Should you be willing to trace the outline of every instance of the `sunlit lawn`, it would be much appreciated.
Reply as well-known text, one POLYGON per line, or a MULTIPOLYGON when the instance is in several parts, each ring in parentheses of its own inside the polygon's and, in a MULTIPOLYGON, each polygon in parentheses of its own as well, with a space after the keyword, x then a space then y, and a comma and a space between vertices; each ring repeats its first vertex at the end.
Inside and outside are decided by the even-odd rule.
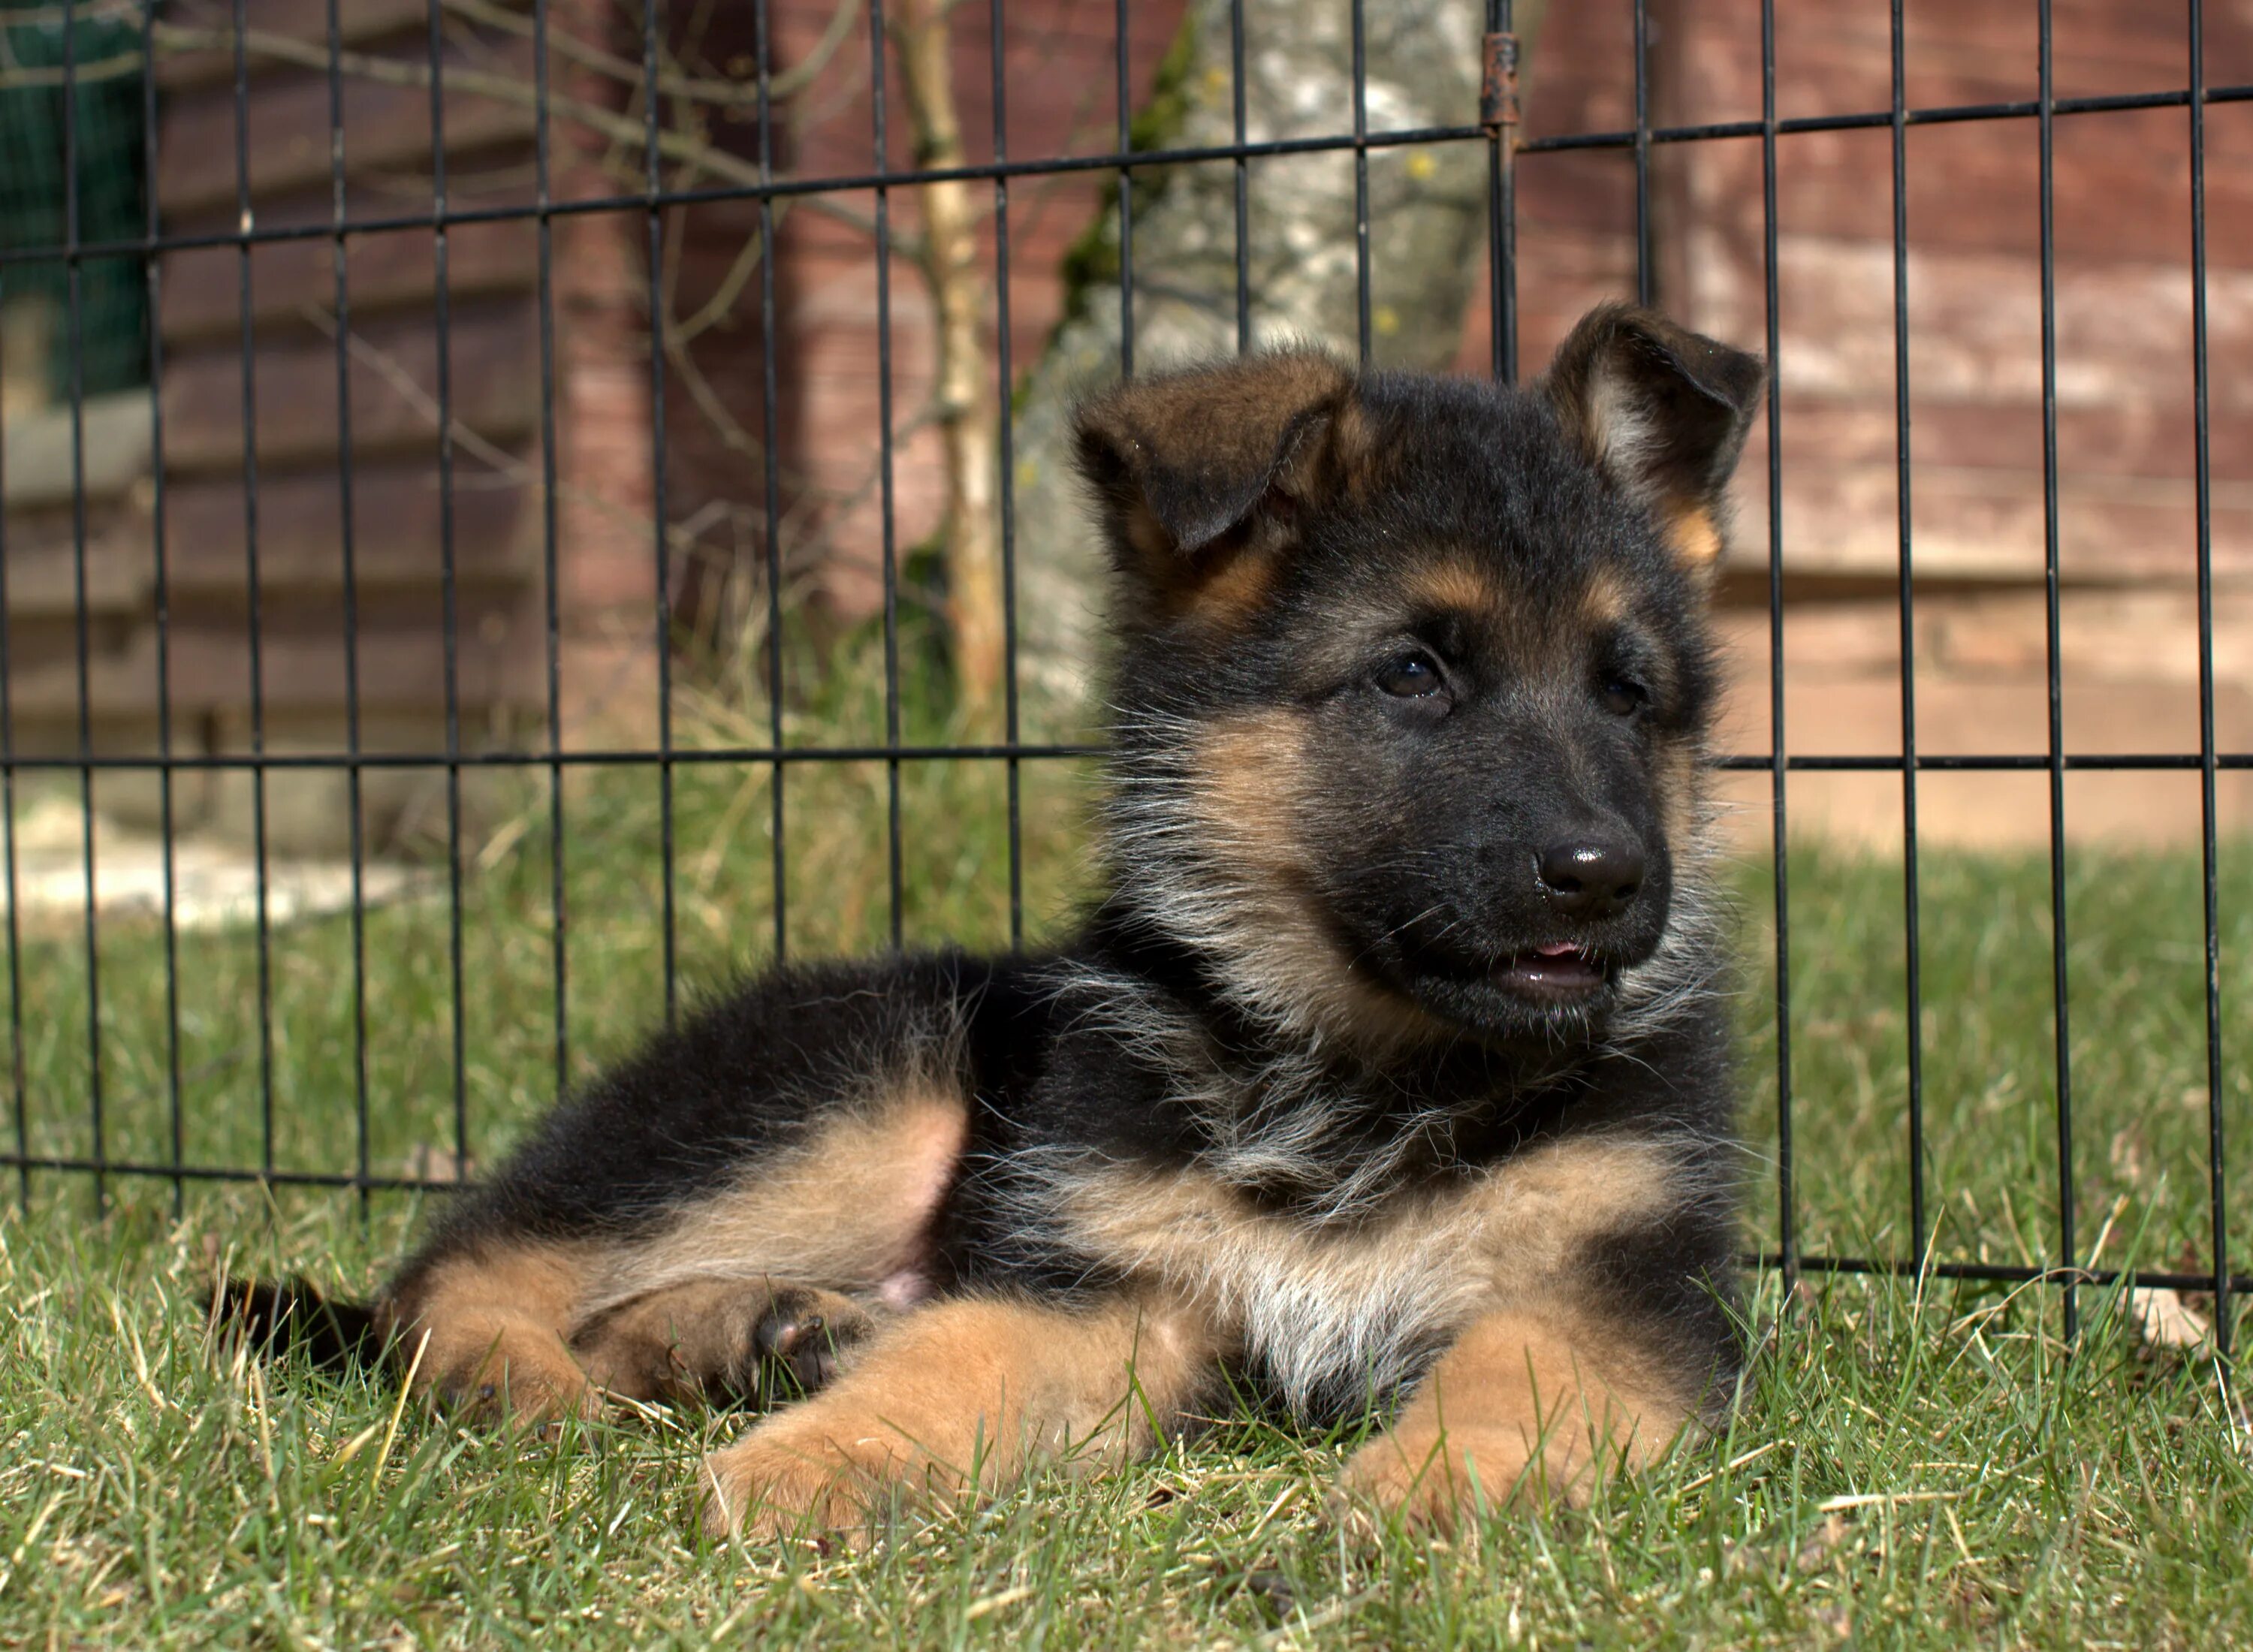
MULTIPOLYGON (((2253 1624, 2253 1455, 2211 1361, 2144 1343, 2111 1289, 2084 1289, 2082 1342, 2068 1358, 2054 1290, 1813 1275, 1789 1303, 1771 1274, 1753 1293, 1761 1349, 1736 1427, 1575 1515, 1502 1514, 1476 1546, 1346 1545, 1322 1516, 1324 1481, 1348 1440, 1295 1436, 1240 1415, 1147 1467, 1075 1481, 1061 1475, 852 1554, 715 1551, 687 1535, 688 1464, 736 1419, 685 1416, 623 1421, 552 1450, 457 1433, 373 1386, 215 1362, 195 1304, 214 1254, 364 1288, 402 1243, 417 1197, 189 1182, 178 1220, 169 1179, 114 1175, 101 1223, 85 1176, 37 1172, 24 1213, 1 1220, 0 1641, 139 1644, 2218 1644, 2253 1624)), ((360 972, 344 917, 276 930, 262 1057, 256 948, 243 932, 180 937, 176 1054, 160 931, 145 921, 106 924, 100 945, 104 1150, 112 1160, 160 1164, 171 1154, 174 1063, 187 1161, 255 1167, 268 1150, 281 1168, 351 1174, 364 1071, 368 1168, 392 1177, 456 1146, 455 1014, 466 1056, 458 1104, 473 1156, 485 1163, 555 1092, 556 938, 545 778, 534 775, 514 826, 467 845, 458 990, 443 897, 370 912, 360 972)), ((2087 852, 2069 868, 2077 1262, 2157 1268, 2203 1265, 2211 1242, 2197 859, 2087 852)), ((2040 1265, 2061 1260, 2046 861, 1930 854, 1924 861, 1922 1044, 1929 1231, 1940 1257, 2040 1265)), ((1802 849, 1792 860, 1793 1135, 1800 1243, 1812 1254, 1911 1256, 1900 867, 1802 849)), ((623 1048, 664 1013, 659 791, 653 773, 588 769, 566 784, 566 1033, 574 1072, 623 1048)), ((683 763, 673 772, 673 899, 683 1000, 772 953, 771 771, 683 763)), ((1001 945, 1009 938, 1008 770, 998 762, 901 765, 904 938, 1001 945)), ((793 954, 866 950, 891 938, 884 765, 792 765, 785 777, 787 941, 793 954)), ((27 1141, 35 1155, 90 1154, 84 937, 32 924, 23 944, 19 1011, 27 1141)), ((1776 1244, 1775 1084, 1768 868, 1740 866, 1751 1250, 1776 1244)), ((1021 764, 1025 922, 1032 939, 1056 933, 1085 882, 1085 764, 1021 764)), ((2253 853, 2224 855, 2226 1126, 2253 1165, 2253 1014, 2240 967, 2253 941, 2253 853)), ((869 705, 825 704, 802 714, 799 740, 868 721, 869 705)), ((2229 1195, 2241 1259, 2253 1241, 2253 1174, 2236 1169, 2229 1195)), ((910 740, 948 732, 910 704, 910 740)))

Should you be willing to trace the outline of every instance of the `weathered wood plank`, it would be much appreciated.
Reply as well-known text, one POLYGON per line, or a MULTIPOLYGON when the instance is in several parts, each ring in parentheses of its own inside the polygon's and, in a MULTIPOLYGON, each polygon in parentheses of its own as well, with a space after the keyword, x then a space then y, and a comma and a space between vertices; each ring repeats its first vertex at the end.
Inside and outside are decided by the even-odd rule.
MULTIPOLYGON (((303 70, 260 81, 242 112, 247 135, 247 167, 250 199, 319 185, 331 176, 329 87, 324 75, 303 70)), ((231 88, 213 87, 180 94, 165 112, 159 146, 157 190, 160 206, 168 215, 185 214, 236 200, 237 109, 231 88)), ((389 84, 351 75, 345 80, 342 124, 348 164, 358 174, 387 170, 418 178, 429 178, 432 131, 428 84, 389 84)), ((445 141, 450 157, 532 139, 535 122, 529 101, 465 89, 461 77, 447 84, 443 103, 445 141)), ((445 52, 443 63, 462 73, 531 86, 532 56, 529 42, 509 38, 445 52)), ((382 53, 414 77, 428 71, 424 52, 403 45, 382 53)))
MULTIPOLYGON (((441 575, 442 497, 433 464, 386 464, 356 466, 353 484, 354 575, 361 589, 437 589, 441 575)), ((343 582, 341 495, 335 474, 318 472, 276 478, 260 489, 258 547, 262 582, 268 590, 339 591, 343 582)), ((175 589, 201 593, 240 592, 245 581, 243 501, 239 484, 216 479, 175 484, 167 493, 169 572, 175 589)), ((461 586, 522 582, 537 568, 536 486, 513 484, 457 488, 452 499, 456 576, 461 586)))
MULTIPOLYGON (((419 614, 372 617, 360 636, 359 696, 363 708, 384 712, 436 710, 443 705, 445 664, 441 631, 432 617, 419 614)), ((517 597, 465 593, 460 610, 463 635, 480 644, 458 649, 456 673, 460 702, 465 708, 526 702, 534 689, 527 651, 509 645, 534 624, 517 597)), ((247 637, 241 627, 183 623, 172 628, 168 679, 177 728, 189 728, 206 714, 247 709, 250 688, 247 637)), ((301 613, 293 625, 272 625, 261 635, 262 688, 268 704, 298 714, 345 704, 344 664, 335 625, 307 626, 301 613)), ((39 722, 77 724, 79 685, 71 627, 50 622, 12 635, 10 685, 14 714, 26 728, 39 722)), ((157 649, 154 627, 138 624, 122 635, 108 628, 89 661, 87 699, 90 714, 100 720, 146 721, 157 706, 157 649)))
MULTIPOLYGON (((252 249, 249 262, 254 324, 262 339, 295 332, 324 335, 336 312, 336 275, 331 240, 262 243, 252 249)), ((167 348, 223 340, 232 345, 240 335, 241 257, 235 247, 211 247, 177 251, 164 258, 160 288, 161 327, 167 348)), ((346 237, 345 294, 356 324, 396 310, 429 308, 436 293, 436 250, 432 234, 425 229, 346 237)), ((448 294, 455 303, 534 288, 537 274, 537 229, 530 221, 462 224, 448 232, 448 294)))
MULTIPOLYGON (((7 596, 6 617, 12 629, 41 618, 73 617, 78 607, 75 530, 68 511, 10 517, 6 548, 7 596)), ((143 504, 105 507, 89 513, 86 542, 86 604, 89 614, 136 616, 152 610, 146 572, 149 516, 143 504)))
MULTIPOLYGON (((449 352, 453 419, 488 443, 510 449, 537 429, 539 406, 538 340, 533 306, 524 300, 499 299, 460 306, 450 318, 449 352)), ((436 446, 437 340, 429 317, 409 313, 375 320, 353 331, 359 344, 350 376, 352 450, 360 459, 407 451, 435 455, 436 446)), ((321 342, 262 344, 254 354, 257 455, 262 471, 322 463, 338 451, 336 360, 332 345, 321 342)), ((166 418, 166 464, 172 474, 235 471, 244 457, 241 357, 233 348, 184 353, 167 363, 163 394, 166 418)), ((458 478, 467 483, 489 471, 457 443, 458 478)))
MULTIPOLYGON (((2131 590, 2068 590, 2061 599, 2061 660, 2075 680, 2192 685, 2198 681, 2196 591, 2188 577, 2131 590)), ((1921 681, 1943 678, 2041 686, 2047 675, 2047 603, 2040 588, 2029 584, 2015 589, 1957 592, 1931 587, 1921 594, 1915 615, 1915 652, 1921 681)), ((1860 599, 1807 601, 1793 605, 1785 631, 1787 672, 1795 684, 1860 680, 1873 674, 1898 674, 1901 616, 1891 594, 1874 591, 1860 599)), ((2253 671, 2253 591, 2241 585, 2218 591, 2215 603, 2216 666, 2224 678, 2237 679, 2253 671)), ((1764 675, 1768 654, 1765 599, 1755 602, 1724 601, 1719 621, 1732 656, 1764 675)), ((1898 708, 1878 734, 1887 736, 1898 728, 1898 708)))
MULTIPOLYGON (((2188 258, 2187 121, 2179 108, 2063 116, 2055 124, 2057 239, 2061 257, 2089 251, 2180 261, 2188 258)), ((2032 122, 2000 121, 1913 127, 1908 139, 1910 231, 1917 244, 2034 251, 2038 243, 2038 148, 2032 122)), ((1907 97, 1912 108, 2034 98, 2037 88, 2034 13, 2018 0, 1959 0, 1906 19, 1907 97)), ((1760 7, 1756 0, 1674 0, 1662 7, 1658 120, 1664 123, 1757 119, 1761 109, 1760 7)), ((1776 21, 1778 113, 1785 118, 1884 109, 1889 101, 1889 36, 1885 10, 1838 7, 1779 8, 1776 21)), ((1786 135, 1778 147, 1778 221, 1795 234, 1889 235, 1889 132, 1880 129, 1786 135)), ((2093 0, 2082 10, 2057 7, 2054 52, 2058 97, 2180 89, 2186 80, 2181 17, 2093 0)), ((2208 110, 2209 256, 2220 266, 2253 264, 2253 170, 2242 162, 2253 112, 2220 104, 2208 110)), ((1757 142, 1660 149, 1655 164, 1695 169, 1698 215, 1756 234, 1761 209, 1761 156, 1757 142)), ((2216 12, 2207 25, 2209 85, 2224 84, 2253 42, 2246 20, 2216 12)), ((1629 124, 1617 103, 1582 96, 1582 129, 1629 124)), ((1575 62, 1571 79, 1591 79, 1591 68, 1575 62)), ((1545 52, 1559 31, 1552 13, 1545 52)), ((1606 63, 1594 75, 1617 81, 1606 63)), ((1535 102, 1537 129, 1549 118, 1535 102)))
MULTIPOLYGON (((1913 554, 1918 573, 1934 580, 2031 582, 2043 577, 2045 501, 2040 469, 1973 469, 1920 461, 1915 469, 1913 554)), ((2059 531, 2061 574, 2071 582, 2117 584, 2183 574, 2193 565, 2194 512, 2189 484, 2072 477, 2061 483, 2059 531), (2108 492, 2093 484, 2108 481, 2129 483, 2108 492)), ((1785 564, 1789 571, 1885 579, 1897 572, 1899 551, 1894 464, 1834 463, 1786 457, 1782 493, 1785 564)), ((1733 491, 1737 520, 1730 564, 1757 575, 1768 566, 1765 476, 1740 475, 1733 491)), ((2253 571, 2253 502, 2240 486, 2214 511, 2214 562, 2218 574, 2235 577, 2253 571)))

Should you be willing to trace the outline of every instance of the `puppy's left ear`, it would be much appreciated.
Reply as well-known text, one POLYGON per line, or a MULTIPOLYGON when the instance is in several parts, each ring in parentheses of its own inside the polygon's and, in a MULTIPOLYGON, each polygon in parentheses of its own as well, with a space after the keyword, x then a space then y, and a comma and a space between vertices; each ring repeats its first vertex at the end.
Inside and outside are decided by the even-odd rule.
POLYGON ((1570 438, 1625 494, 1648 507, 1681 562, 1701 575, 1710 575, 1722 550, 1723 498, 1759 401, 1766 374, 1760 359, 1680 327, 1653 310, 1612 303, 1588 313, 1561 345, 1542 386, 1570 438))

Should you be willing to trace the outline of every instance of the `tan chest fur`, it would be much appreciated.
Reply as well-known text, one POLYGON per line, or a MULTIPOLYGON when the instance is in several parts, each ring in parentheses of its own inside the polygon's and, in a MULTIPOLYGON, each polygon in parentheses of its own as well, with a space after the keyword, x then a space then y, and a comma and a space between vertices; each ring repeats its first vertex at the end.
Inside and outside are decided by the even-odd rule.
POLYGON ((1110 1167, 1071 1177, 1058 1188, 1059 1211, 1085 1248, 1158 1293, 1186 1301, 1207 1318, 1216 1340, 1266 1370, 1294 1409, 1320 1409, 1389 1390, 1412 1374, 1419 1359, 1480 1314, 1506 1307, 1570 1306, 1575 1261, 1587 1241, 1657 1216, 1681 1199, 1682 1155, 1664 1140, 1611 1136, 1541 1145, 1450 1188, 1406 1195, 1372 1216, 1349 1223, 1316 1223, 1266 1209, 1205 1175, 1110 1167))

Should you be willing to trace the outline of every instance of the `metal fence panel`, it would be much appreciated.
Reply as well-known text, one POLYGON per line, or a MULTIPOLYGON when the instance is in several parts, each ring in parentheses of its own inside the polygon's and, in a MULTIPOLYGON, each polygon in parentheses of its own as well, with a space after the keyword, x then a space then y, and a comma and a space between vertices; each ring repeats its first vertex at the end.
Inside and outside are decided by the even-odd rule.
MULTIPOLYGON (((1350 123, 1320 137, 1252 141, 1247 134, 1243 0, 1231 8, 1234 141, 1224 145, 1133 150, 1127 0, 1115 0, 1116 146, 1107 154, 1024 158, 1011 153, 1002 0, 991 0, 993 159, 944 168, 895 169, 889 162, 886 0, 868 0, 868 168, 829 177, 779 173, 776 168, 771 18, 756 8, 757 180, 668 188, 660 166, 661 8, 646 6, 639 36, 645 186, 638 192, 558 199, 552 160, 549 4, 534 0, 534 186, 524 205, 457 206, 450 200, 441 0, 429 0, 428 106, 433 194, 428 209, 357 213, 346 185, 345 36, 338 0, 325 0, 330 213, 326 220, 259 222, 254 213, 246 0, 234 0, 234 227, 168 232, 152 185, 136 231, 115 208, 86 199, 92 149, 121 107, 81 97, 87 28, 52 29, 54 227, 32 234, 0 190, 0 292, 48 286, 62 295, 71 415, 78 750, 67 756, 18 750, 10 696, 7 522, 0 516, 0 871, 8 887, 7 954, 14 1150, 0 1154, 27 1200, 35 1172, 84 1176, 99 1201, 114 1177, 169 1181, 177 1204, 191 1181, 292 1184, 372 1191, 438 1184, 373 1173, 364 785, 367 775, 432 766, 443 770, 453 1152, 466 1160, 473 1145, 464 976, 463 777, 481 767, 545 776, 550 847, 555 1086, 571 1074, 566 776, 596 768, 646 768, 658 784, 664 1009, 678 1014, 675 772, 685 765, 762 765, 770 772, 774 956, 787 945, 786 779, 798 765, 873 761, 883 766, 885 870, 891 939, 903 938, 903 765, 996 762, 1006 770, 1009 936, 1025 936, 1022 765, 1091 755, 1092 747, 1022 738, 1019 673, 1015 422, 1000 419, 997 494, 1005 609, 1004 738, 918 744, 903 738, 890 281, 893 191, 954 178, 990 187, 997 321, 994 389, 1005 410, 1016 379, 1011 358, 1012 187, 1028 179, 1096 173, 1115 178, 1121 325, 1118 361, 1135 370, 1133 206, 1155 169, 1225 163, 1234 169, 1236 339, 1252 345, 1249 167, 1265 158, 1320 152, 1350 155, 1357 207, 1357 335, 1365 360, 1372 330, 1369 166, 1371 151, 1407 145, 1483 145, 1486 154, 1492 371, 1518 376, 1516 166, 1521 155, 1601 149, 1632 158, 1637 295, 1653 290, 1651 160, 1662 145, 1758 140, 1761 172, 1766 351, 1780 355, 1777 176, 1779 140, 1798 135, 1884 129, 1889 134, 1901 681, 1899 756, 1837 756, 1788 749, 1786 729, 1782 393, 1772 372, 1767 400, 1768 749, 1723 756, 1720 764, 1768 776, 1774 884, 1778 1251, 1760 1259, 1791 1275, 1803 1270, 2040 1281, 2058 1286, 2070 1335, 2078 1286, 2118 1277, 2078 1265, 2068 965, 2066 778, 2081 771, 2194 771, 2200 777, 2208 1190, 2212 1228, 2207 1267, 2137 1276, 2143 1283, 2212 1290, 2225 1349, 2235 1293, 2227 1215, 2216 777, 2253 760, 2216 746, 2206 217, 2206 113, 2212 104, 2253 101, 2253 86, 2205 85, 2202 0, 2187 0, 2187 84, 2180 90, 2061 99, 2054 94, 2051 0, 2038 0, 2039 89, 2036 98, 1914 108, 1906 99, 1903 0, 1889 0, 1890 104, 1883 108, 1779 118, 1775 0, 1761 4, 1761 111, 1759 119, 1653 126, 1647 0, 1632 0, 1635 77, 1632 127, 1528 139, 1520 129, 1511 0, 1486 0, 1485 73, 1477 124, 1371 131, 1367 100, 1365 0, 1350 0, 1354 92, 1350 123), (650 570, 657 681, 656 745, 647 749, 568 746, 564 738, 559 610, 555 229, 559 219, 641 214, 652 316, 661 315, 666 212, 712 202, 754 205, 763 248, 773 247, 778 205, 858 191, 873 199, 882 534, 882 739, 861 743, 793 744, 785 741, 782 649, 765 659, 766 743, 675 746, 671 629, 677 575, 665 509, 667 371, 661 328, 650 328, 653 498, 650 570), (2066 750, 2060 639, 2054 127, 2059 121, 2180 108, 2189 125, 2200 739, 2196 753, 2095 754, 2066 750), (2026 122, 2039 146, 2047 745, 2036 752, 1934 753, 1919 749, 1913 535, 1907 135, 1911 127, 1986 122, 2026 122), (248 751, 220 755, 176 749, 164 492, 166 430, 161 396, 150 408, 155 491, 156 749, 152 756, 97 751, 89 670, 84 408, 106 387, 122 336, 138 350, 136 320, 122 335, 110 271, 140 269, 148 366, 164 382, 159 255, 234 248, 241 338, 242 526, 248 594, 248 751), (1919 777, 1930 772, 2040 772, 2047 780, 2058 1208, 2055 1258, 2046 1266, 1938 1259, 1928 1253, 1936 1191, 1927 1186, 1919 777), (1789 782, 1794 773, 1897 772, 1901 781, 1907 1079, 1902 1125, 1915 1254, 1883 1258, 1803 1254, 1795 1188, 1789 782), (466 225, 527 220, 535 227, 544 581, 541 745, 472 750, 464 742, 449 234, 466 225), (399 230, 432 236, 443 632, 443 747, 416 752, 363 749, 348 244, 399 230), (327 240, 331 252, 345 705, 344 749, 329 753, 269 749, 261 568, 252 253, 256 247, 327 240), (351 811, 350 1038, 352 1049, 352 1168, 316 1173, 278 1167, 268 786, 273 776, 341 774, 351 811), (213 770, 248 776, 252 802, 261 1154, 255 1166, 203 1162, 188 1154, 181 1033, 174 788, 180 777, 213 770), (117 771, 153 774, 160 793, 169 1156, 159 1162, 108 1151, 94 817, 97 778, 117 771), (34 1152, 28 1116, 17 822, 23 777, 74 775, 84 814, 87 1119, 84 1154, 34 1152)), ((770 638, 781 636, 776 444, 764 444, 764 604, 770 638)), ((102 6, 98 37, 105 53, 156 38, 156 1, 102 6)), ((767 429, 776 426, 778 296, 771 255, 757 284, 767 429)), ((157 168, 157 76, 145 64, 138 77, 145 174, 157 168)), ((29 104, 0 99, 0 146, 21 189, 34 145, 6 137, 29 104)))

